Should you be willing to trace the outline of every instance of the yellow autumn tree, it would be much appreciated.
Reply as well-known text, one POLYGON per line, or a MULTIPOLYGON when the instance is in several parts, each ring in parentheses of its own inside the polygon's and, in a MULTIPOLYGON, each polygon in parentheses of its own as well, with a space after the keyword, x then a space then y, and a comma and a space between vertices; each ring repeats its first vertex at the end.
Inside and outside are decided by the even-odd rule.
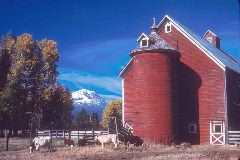
POLYGON ((102 119, 102 125, 105 129, 106 128, 110 117, 116 117, 118 121, 121 121, 122 117, 122 101, 120 100, 114 100, 110 102, 105 108, 103 112, 102 119))

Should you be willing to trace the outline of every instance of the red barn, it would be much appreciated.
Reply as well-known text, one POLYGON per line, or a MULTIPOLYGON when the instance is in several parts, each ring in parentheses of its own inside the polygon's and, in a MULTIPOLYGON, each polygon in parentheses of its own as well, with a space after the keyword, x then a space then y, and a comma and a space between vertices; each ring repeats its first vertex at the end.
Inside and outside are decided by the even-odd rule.
POLYGON ((145 143, 169 143, 173 142, 178 143, 185 142, 189 142, 193 144, 215 144, 240 143, 240 63, 225 52, 220 49, 220 39, 212 31, 208 30, 202 37, 196 34, 186 27, 170 17, 166 15, 158 25, 153 24, 149 35, 143 33, 138 39, 139 45, 130 53, 131 59, 128 63, 118 75, 123 78, 122 82, 123 110, 123 121, 125 125, 132 128, 134 134, 144 139, 145 143))

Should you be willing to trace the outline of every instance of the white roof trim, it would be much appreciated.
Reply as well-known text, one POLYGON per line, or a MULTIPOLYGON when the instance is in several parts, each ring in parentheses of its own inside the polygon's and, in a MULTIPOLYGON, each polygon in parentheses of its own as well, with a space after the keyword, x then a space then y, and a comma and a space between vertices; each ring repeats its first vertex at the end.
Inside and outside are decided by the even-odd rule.
POLYGON ((144 33, 142 33, 137 40, 139 42, 140 41, 142 36, 144 36, 148 41, 149 39, 149 37, 144 33))
POLYGON ((126 69, 131 63, 133 60, 133 58, 131 58, 127 64, 127 65, 124 66, 124 67, 118 75, 118 77, 123 77, 124 76, 123 73, 126 69))
POLYGON ((209 29, 204 33, 203 37, 205 37, 208 32, 209 32, 216 37, 219 37, 217 35, 210 30, 209 29))
POLYGON ((162 25, 162 23, 165 19, 166 18, 170 16, 166 15, 162 18, 162 19, 157 26, 158 26, 158 29, 161 23, 162 25))
POLYGON ((170 17, 167 15, 165 15, 163 19, 161 21, 158 26, 159 27, 166 18, 170 20, 171 21, 173 26, 179 31, 188 39, 202 51, 212 60, 221 68, 225 71, 225 67, 227 67, 215 57, 209 53, 209 51, 198 42, 190 35, 181 27, 170 17))

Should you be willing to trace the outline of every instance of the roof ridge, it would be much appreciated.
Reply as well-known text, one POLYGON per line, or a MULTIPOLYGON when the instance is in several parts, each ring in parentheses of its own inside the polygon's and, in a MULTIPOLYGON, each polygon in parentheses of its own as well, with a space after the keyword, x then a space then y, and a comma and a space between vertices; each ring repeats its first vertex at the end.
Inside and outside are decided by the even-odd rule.
POLYGON ((240 64, 240 61, 232 56, 227 52, 221 49, 218 49, 221 51, 230 58, 239 64, 240 64))

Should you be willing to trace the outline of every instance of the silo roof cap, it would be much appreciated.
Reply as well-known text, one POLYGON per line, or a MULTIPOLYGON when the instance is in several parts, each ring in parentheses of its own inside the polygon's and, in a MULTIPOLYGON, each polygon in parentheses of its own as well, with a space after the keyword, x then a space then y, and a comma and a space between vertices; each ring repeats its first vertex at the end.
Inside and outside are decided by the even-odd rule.
POLYGON ((146 37, 146 34, 143 33, 138 39, 138 41, 141 41, 141 38, 143 34, 145 37, 145 41, 147 37, 148 43, 148 45, 146 46, 141 46, 141 43, 143 42, 140 42, 138 46, 131 52, 130 51, 130 55, 136 52, 143 51, 160 50, 170 50, 177 51, 163 39, 155 32, 152 32, 146 37))

